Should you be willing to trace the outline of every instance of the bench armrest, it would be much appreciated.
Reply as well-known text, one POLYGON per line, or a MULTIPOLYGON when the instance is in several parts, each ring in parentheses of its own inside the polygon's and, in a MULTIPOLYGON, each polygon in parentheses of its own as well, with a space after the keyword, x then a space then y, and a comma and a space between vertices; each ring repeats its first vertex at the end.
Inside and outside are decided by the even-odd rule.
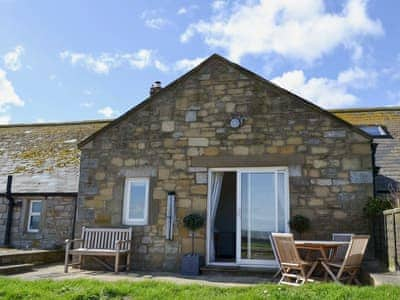
POLYGON ((65 240, 66 247, 67 247, 69 248, 73 243, 78 242, 82 243, 83 241, 83 239, 74 239, 72 240, 69 239, 65 240))

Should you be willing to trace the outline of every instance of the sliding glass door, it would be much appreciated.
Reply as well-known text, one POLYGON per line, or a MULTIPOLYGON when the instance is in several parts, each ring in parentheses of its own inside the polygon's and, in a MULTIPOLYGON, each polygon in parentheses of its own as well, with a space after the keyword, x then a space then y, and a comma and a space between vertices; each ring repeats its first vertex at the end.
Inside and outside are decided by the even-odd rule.
POLYGON ((252 264, 265 265, 274 264, 274 257, 269 238, 271 232, 286 232, 288 219, 288 180, 287 171, 283 169, 269 169, 239 170, 237 178, 238 182, 237 199, 237 263, 242 264, 252 264))

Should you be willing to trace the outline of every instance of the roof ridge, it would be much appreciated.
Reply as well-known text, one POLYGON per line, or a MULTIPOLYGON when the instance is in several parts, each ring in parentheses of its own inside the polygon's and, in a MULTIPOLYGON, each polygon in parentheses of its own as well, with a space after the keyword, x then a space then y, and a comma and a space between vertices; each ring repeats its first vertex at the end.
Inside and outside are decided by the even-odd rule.
POLYGON ((377 111, 375 112, 382 111, 400 111, 400 106, 390 106, 386 107, 361 107, 347 108, 329 109, 328 111, 332 113, 343 113, 362 112, 372 112, 377 111))
POLYGON ((8 124, 0 125, 0 129, 2 128, 6 128, 31 127, 39 127, 58 126, 75 125, 94 124, 105 123, 109 123, 113 121, 113 119, 101 119, 97 120, 88 120, 74 121, 58 122, 38 123, 22 123, 8 124))

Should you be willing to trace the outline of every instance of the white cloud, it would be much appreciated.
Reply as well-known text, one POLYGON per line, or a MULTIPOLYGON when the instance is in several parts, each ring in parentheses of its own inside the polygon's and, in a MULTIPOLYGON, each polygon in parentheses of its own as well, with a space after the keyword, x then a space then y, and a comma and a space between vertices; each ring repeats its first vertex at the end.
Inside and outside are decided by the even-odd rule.
POLYGON ((6 73, 4 70, 0 69, 0 112, 4 112, 11 106, 19 106, 19 107, 24 105, 24 101, 17 95, 11 82, 7 78, 6 73))
POLYGON ((212 9, 217 11, 222 9, 226 7, 228 3, 226 2, 228 1, 220 0, 214 0, 211 5, 212 9))
POLYGON ((39 118, 41 117, 38 118, 33 122, 41 124, 43 123, 46 123, 47 121, 43 118, 39 118))
POLYGON ((160 29, 162 28, 170 22, 166 19, 159 17, 157 18, 155 18, 145 19, 145 25, 150 28, 155 29, 160 29))
POLYGON ((151 65, 152 56, 153 52, 154 51, 146 49, 142 49, 135 53, 124 54, 120 57, 124 60, 125 59, 131 66, 135 68, 142 69, 147 66, 151 65))
POLYGON ((108 74, 113 69, 115 69, 125 65, 128 65, 135 69, 142 69, 151 66, 155 67, 159 69, 161 62, 154 58, 154 51, 149 49, 143 49, 132 53, 102 53, 98 56, 88 53, 83 53, 73 52, 66 50, 60 53, 60 59, 69 61, 73 65, 80 65, 85 67, 89 70, 99 74, 108 74))
POLYGON ((338 76, 337 80, 339 84, 361 89, 370 87, 375 86, 378 75, 376 71, 370 70, 365 70, 358 67, 354 67, 356 68, 351 68, 341 72, 338 76))
POLYGON ((161 71, 161 72, 165 72, 169 71, 169 67, 165 64, 158 60, 155 60, 154 63, 155 68, 161 71))
POLYGON ((197 57, 199 58, 189 59, 183 59, 176 61, 174 65, 174 69, 177 71, 187 71, 195 67, 205 60, 205 58, 203 57, 197 57))
POLYGON ((296 70, 284 73, 279 77, 272 79, 272 82, 295 93, 304 98, 311 101, 324 108, 329 108, 348 107, 354 105, 358 100, 357 96, 351 93, 350 88, 362 88, 365 86, 359 83, 363 82, 368 85, 375 80, 375 76, 374 72, 368 72, 358 68, 352 68, 339 73, 336 79, 332 79, 321 77, 311 78, 307 79, 302 70, 296 70))
POLYGON ((367 0, 347 0, 341 12, 334 13, 328 11, 323 0, 262 0, 260 1, 249 1, 242 4, 235 3, 227 7, 223 13, 216 12, 209 21, 201 20, 188 26, 186 30, 181 36, 181 42, 187 42, 196 34, 200 35, 209 46, 225 49, 232 60, 239 61, 245 55, 254 55, 275 53, 285 57, 298 59, 310 63, 340 46, 345 46, 352 42, 358 41, 364 36, 376 36, 383 33, 383 29, 379 20, 372 20, 367 13, 367 0))
POLYGON ((5 67, 6 68, 12 71, 16 71, 20 69, 22 66, 21 60, 20 59, 24 52, 24 48, 20 45, 19 45, 15 47, 15 49, 5 54, 3 58, 4 63, 5 67))
POLYGON ((392 91, 390 90, 386 92, 387 97, 392 103, 384 106, 400 106, 400 91, 392 91))
POLYGON ((182 15, 187 13, 188 12, 187 8, 183 7, 181 7, 177 12, 178 15, 182 15))
POLYGON ((49 75, 49 80, 51 80, 52 81, 56 79, 58 77, 54 74, 50 74, 52 75, 49 75))
POLYGON ((10 123, 11 119, 12 118, 8 115, 0 115, 0 125, 6 125, 10 123))
POLYGON ((184 15, 189 13, 190 12, 199 8, 199 6, 195 4, 187 6, 183 7, 180 7, 177 12, 178 15, 184 15))
POLYGON ((81 103, 80 102, 80 106, 85 108, 89 108, 93 107, 94 103, 95 102, 90 101, 86 101, 81 103))
POLYGON ((160 16, 160 15, 162 11, 158 9, 153 9, 155 10, 145 10, 141 15, 141 17, 144 21, 146 26, 150 28, 159 30, 160 29, 164 27, 170 23, 167 19, 160 16))
POLYGON ((102 115, 106 118, 110 118, 115 116, 116 114, 117 116, 117 111, 113 110, 111 107, 107 106, 103 108, 98 110, 98 113, 102 115))

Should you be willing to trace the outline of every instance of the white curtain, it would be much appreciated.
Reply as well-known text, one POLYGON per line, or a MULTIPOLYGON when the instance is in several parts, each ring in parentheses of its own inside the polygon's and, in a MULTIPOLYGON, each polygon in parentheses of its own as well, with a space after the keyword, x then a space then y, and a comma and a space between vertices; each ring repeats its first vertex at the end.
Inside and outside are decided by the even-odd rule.
POLYGON ((223 173, 221 172, 216 172, 212 174, 211 182, 210 213, 210 221, 211 226, 210 231, 211 235, 210 240, 210 261, 213 262, 215 261, 215 251, 214 234, 214 230, 215 222, 218 206, 220 199, 221 190, 223 178, 223 173))

